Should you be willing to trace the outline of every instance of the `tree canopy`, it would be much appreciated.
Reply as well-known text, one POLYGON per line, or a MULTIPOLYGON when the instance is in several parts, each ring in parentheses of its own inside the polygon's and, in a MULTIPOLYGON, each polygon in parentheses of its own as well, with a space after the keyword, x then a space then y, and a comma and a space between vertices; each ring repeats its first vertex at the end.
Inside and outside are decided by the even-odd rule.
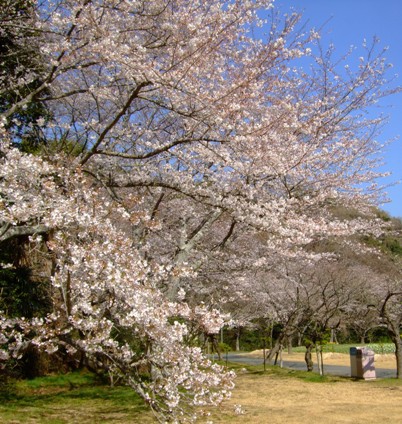
POLYGON ((322 49, 317 31, 307 31, 296 13, 281 19, 270 0, 242 1, 45 0, 38 2, 4 0, 1 12, 5 17, 0 39, 3 54, 0 99, 1 136, 0 171, 0 241, 2 247, 23 236, 44 260, 52 308, 34 317, 0 317, 1 363, 20 358, 29 345, 53 353, 61 350, 75 360, 119 377, 142 396, 162 420, 191 421, 196 417, 195 406, 215 405, 230 395, 234 375, 211 363, 202 353, 201 344, 230 321, 229 306, 249 301, 266 275, 276 275, 275 286, 284 288, 287 261, 309 264, 325 255, 305 247, 326 237, 343 237, 362 232, 375 237, 386 223, 375 216, 372 208, 384 195, 377 183, 383 147, 375 140, 384 118, 372 115, 371 106, 390 92, 387 83, 388 64, 376 43, 362 47, 365 52, 354 70, 333 59, 333 51, 322 49), (31 146, 46 141, 39 151, 13 147, 26 137, 34 137, 31 146), (336 208, 353 206, 363 212, 354 218, 336 215, 336 208))

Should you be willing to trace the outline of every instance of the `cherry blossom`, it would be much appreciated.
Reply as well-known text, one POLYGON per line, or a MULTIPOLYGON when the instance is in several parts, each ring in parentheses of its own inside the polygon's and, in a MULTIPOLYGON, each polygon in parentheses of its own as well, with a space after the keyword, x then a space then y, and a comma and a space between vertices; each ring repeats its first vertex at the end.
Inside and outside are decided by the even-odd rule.
MULTIPOLYGON (((270 0, 238 1, 46 0, 33 4, 33 14, 19 23, 18 16, 4 23, 8 30, 30 34, 23 43, 32 43, 43 61, 37 75, 1 76, 0 88, 22 93, 1 115, 0 242, 25 235, 46 245, 52 263, 50 274, 54 311, 45 318, 1 320, 2 360, 20 356, 29 343, 51 352, 62 348, 71 353, 80 352, 94 368, 103 368, 132 386, 163 419, 191 420, 194 413, 189 406, 217 404, 229 395, 234 376, 204 357, 199 345, 201 337, 216 333, 229 319, 223 312, 240 303, 251 309, 255 279, 281 261, 315 256, 302 249, 311 242, 330 236, 343 236, 360 231, 379 232, 381 221, 373 219, 372 206, 384 198, 382 187, 377 184, 383 146, 376 139, 385 117, 373 115, 372 106, 390 91, 384 52, 375 44, 366 46, 356 67, 334 57, 333 49, 323 50, 316 31, 305 31, 296 13, 281 19, 270 0), (46 143, 36 155, 23 153, 12 145, 13 134, 5 130, 19 111, 34 103, 45 105, 50 115, 36 120, 46 143), (359 207, 367 218, 341 219, 333 211, 338 207, 359 207), (39 82, 33 90, 29 84, 34 76, 39 82)), ((252 316, 248 313, 237 316, 240 323, 252 316)))

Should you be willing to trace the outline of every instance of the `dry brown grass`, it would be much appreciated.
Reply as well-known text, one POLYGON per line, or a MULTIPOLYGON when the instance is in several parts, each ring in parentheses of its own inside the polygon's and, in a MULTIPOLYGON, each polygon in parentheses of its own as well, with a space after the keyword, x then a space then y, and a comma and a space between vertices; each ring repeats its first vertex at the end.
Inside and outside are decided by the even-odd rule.
MULTIPOLYGON (((265 373, 240 373, 237 379, 237 384, 231 400, 225 403, 218 413, 213 413, 213 423, 282 424, 328 424, 349 423, 358 424, 362 423, 377 424, 384 422, 388 424, 402 424, 402 382, 395 379, 364 381, 353 381, 349 378, 329 377, 319 382, 304 381, 297 372, 285 371, 279 375, 272 369, 265 373), (245 414, 235 415, 234 410, 236 404, 241 404, 245 414)), ((328 354, 324 362, 340 365, 349 365, 349 356, 340 354, 328 354)), ((377 364, 383 368, 390 367, 395 367, 394 355, 376 357, 377 364)), ((292 360, 303 359, 303 354, 294 354, 292 360)))
POLYGON ((402 423, 402 387, 391 385, 378 385, 375 381, 365 382, 345 381, 321 383, 304 382, 294 378, 280 378, 270 375, 249 375, 245 374, 238 377, 236 389, 231 400, 224 405, 219 414, 214 414, 213 421, 217 423, 232 423, 265 424, 263 423, 280 424, 285 423, 289 424, 340 423, 387 423, 398 424, 402 423), (241 404, 245 414, 236 416, 233 412, 235 404, 241 404))

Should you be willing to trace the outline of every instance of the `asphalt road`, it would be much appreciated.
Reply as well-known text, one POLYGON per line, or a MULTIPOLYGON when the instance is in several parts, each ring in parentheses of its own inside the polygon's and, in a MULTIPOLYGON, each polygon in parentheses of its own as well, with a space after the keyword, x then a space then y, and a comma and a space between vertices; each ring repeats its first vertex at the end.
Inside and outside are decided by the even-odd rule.
MULTIPOLYGON (((324 360, 324 374, 339 376, 345 376, 350 377, 351 371, 349 366, 326 365, 324 360)), ((262 365, 264 361, 260 358, 255 358, 247 356, 232 354, 228 354, 228 361, 242 363, 250 365, 262 365)), ((376 368, 376 378, 396 378, 396 369, 392 369, 376 368)), ((285 360, 283 362, 283 367, 296 370, 302 370, 306 371, 306 366, 304 362, 289 361, 285 360)), ((318 369, 317 364, 314 364, 314 371, 318 373, 318 369)), ((226 359, 225 358, 224 354, 222 359, 226 359)))

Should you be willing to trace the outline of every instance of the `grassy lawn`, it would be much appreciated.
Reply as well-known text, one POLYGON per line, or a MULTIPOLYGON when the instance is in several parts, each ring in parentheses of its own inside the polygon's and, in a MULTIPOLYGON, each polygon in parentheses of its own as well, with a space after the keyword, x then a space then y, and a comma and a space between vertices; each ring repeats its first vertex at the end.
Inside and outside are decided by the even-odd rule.
POLYGON ((0 423, 50 423, 54 424, 69 423, 154 423, 153 415, 144 404, 142 400, 130 388, 122 387, 112 388, 99 382, 92 374, 86 372, 82 373, 77 372, 65 375, 47 377, 17 382, 10 387, 8 391, 4 390, 0 393, 0 423))
MULTIPOLYGON (((371 349, 377 354, 388 354, 395 353, 395 345, 391 343, 368 343, 363 345, 358 343, 352 344, 337 344, 329 343, 323 346, 323 352, 334 353, 340 353, 349 354, 350 347, 357 347, 364 346, 371 349)), ((302 346, 293 348, 293 352, 305 352, 306 348, 302 346)))
MULTIPOLYGON (((228 365, 238 373, 232 399, 226 402, 219 408, 210 410, 212 416, 200 420, 200 424, 210 421, 215 423, 232 424, 242 423, 255 424, 271 423, 276 424, 307 424, 324 422, 328 424, 349 423, 376 423, 385 421, 389 424, 400 424, 402 415, 402 381, 395 379, 380 379, 372 381, 353 381, 349 378, 329 376, 322 377, 317 374, 269 366, 264 374, 262 366, 248 366, 236 363, 228 365), (239 404, 244 414, 235 414, 239 409, 239 404)), ((144 424, 157 423, 153 415, 131 388, 119 387, 111 388, 97 379, 93 374, 86 372, 76 372, 68 374, 15 382, 8 390, 0 390, 0 423, 50 423, 54 424, 69 423, 133 423, 144 424)))

